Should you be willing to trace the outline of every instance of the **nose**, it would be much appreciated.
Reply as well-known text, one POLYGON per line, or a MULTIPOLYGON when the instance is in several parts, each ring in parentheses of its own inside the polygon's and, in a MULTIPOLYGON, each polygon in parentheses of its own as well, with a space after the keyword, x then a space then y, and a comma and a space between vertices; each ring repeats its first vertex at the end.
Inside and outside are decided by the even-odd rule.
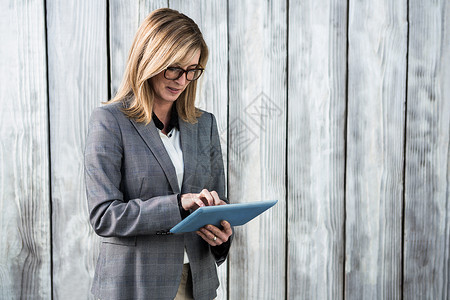
POLYGON ((188 82, 186 78, 187 74, 185 72, 181 77, 175 80, 174 80, 177 84, 181 85, 185 85, 186 83, 187 82, 188 82))

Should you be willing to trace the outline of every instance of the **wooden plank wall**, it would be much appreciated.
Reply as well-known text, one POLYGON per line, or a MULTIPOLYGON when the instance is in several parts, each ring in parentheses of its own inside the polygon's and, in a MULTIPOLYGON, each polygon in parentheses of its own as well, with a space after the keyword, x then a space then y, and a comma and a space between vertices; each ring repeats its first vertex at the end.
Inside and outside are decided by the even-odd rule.
POLYGON ((289 54, 288 75, 289 79, 288 102, 288 178, 288 255, 287 259, 288 279, 287 294, 289 299, 339 299, 343 296, 344 256, 344 220, 345 138, 346 76, 346 58, 347 3, 340 1, 291 1, 289 8, 289 54))
POLYGON ((10 3, 0 2, 0 28, 2 43, 0 50, 0 99, 1 103, 0 116, 0 132, 1 136, 0 153, 0 299, 49 299, 51 295, 51 222, 49 173, 48 96, 46 73, 45 14, 43 1, 10 1, 10 3))
POLYGON ((100 1, 68 1, 46 0, 47 20, 47 39, 50 122, 50 140, 52 208, 53 299, 88 299, 90 295, 90 282, 97 259, 98 243, 86 218, 88 213, 85 198, 84 173, 83 162, 84 142, 87 132, 88 120, 92 110, 108 97, 107 90, 106 4, 100 1))
POLYGON ((420 1, 409 0, 409 17, 408 72, 405 174, 404 243, 404 298, 409 299, 450 299, 450 294, 450 155, 449 151, 450 117, 450 3, 444 0, 431 3, 424 3, 420 1))
POLYGON ((286 102, 287 76, 286 72, 287 38, 287 7, 284 1, 267 1, 263 6, 259 0, 245 1, 229 1, 229 97, 229 174, 228 193, 231 202, 244 202, 274 199, 278 199, 279 203, 271 210, 247 226, 236 228, 235 247, 229 258, 230 268, 230 299, 263 299, 269 295, 274 299, 282 299, 285 295, 285 259, 286 211, 285 192, 286 102))
POLYGON ((402 218, 405 106, 407 27, 407 1, 387 1, 350 1, 348 32, 348 75, 347 132, 346 195, 345 252, 346 256, 345 269, 345 298, 358 299, 400 299, 402 279, 402 218))
POLYGON ((83 176, 83 151, 88 118, 92 110, 116 92, 121 81, 131 43, 138 25, 149 12, 160 7, 171 7, 185 13, 197 22, 210 49, 210 59, 198 95, 198 105, 216 115, 227 170, 228 196, 232 203, 278 198, 278 205, 246 226, 238 228, 227 264, 218 268, 221 285, 216 299, 450 299, 450 162, 449 158, 450 116, 450 7, 447 0, 438 0, 431 3, 415 0, 390 1, 234 0, 139 0, 80 1, 30 0, 26 1, 5 1, 0 4, 0 29, 3 45, 0 49, 0 129, 2 142, 0 146, 0 299, 93 299, 89 291, 96 261, 98 242, 88 223, 83 176))

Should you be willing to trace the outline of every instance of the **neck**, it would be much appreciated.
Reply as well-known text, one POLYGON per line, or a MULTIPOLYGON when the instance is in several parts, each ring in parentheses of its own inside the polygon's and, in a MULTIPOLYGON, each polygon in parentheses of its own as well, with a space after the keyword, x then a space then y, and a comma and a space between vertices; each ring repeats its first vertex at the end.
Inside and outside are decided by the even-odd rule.
POLYGON ((174 102, 169 102, 159 103, 155 102, 153 107, 153 111, 160 121, 164 124, 164 128, 163 133, 167 133, 165 132, 166 130, 165 129, 168 125, 170 121, 171 111, 173 103, 174 102))

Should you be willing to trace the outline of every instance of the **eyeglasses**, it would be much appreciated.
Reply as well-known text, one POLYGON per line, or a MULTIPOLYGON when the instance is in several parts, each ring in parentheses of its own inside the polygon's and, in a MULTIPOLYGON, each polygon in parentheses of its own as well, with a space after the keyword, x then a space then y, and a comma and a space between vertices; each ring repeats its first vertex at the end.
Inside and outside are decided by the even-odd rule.
POLYGON ((189 81, 194 81, 198 79, 202 74, 204 70, 203 68, 198 68, 185 70, 179 67, 168 67, 164 72, 164 77, 169 80, 176 80, 180 78, 185 72, 186 74, 186 79, 189 81))

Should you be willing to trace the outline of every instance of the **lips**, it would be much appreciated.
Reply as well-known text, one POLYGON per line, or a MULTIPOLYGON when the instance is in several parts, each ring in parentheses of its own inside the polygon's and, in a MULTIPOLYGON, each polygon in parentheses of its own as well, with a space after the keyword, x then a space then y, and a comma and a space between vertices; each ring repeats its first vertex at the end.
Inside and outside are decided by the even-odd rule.
POLYGON ((167 87, 167 89, 170 93, 175 94, 177 94, 182 90, 174 88, 170 87, 167 87))

